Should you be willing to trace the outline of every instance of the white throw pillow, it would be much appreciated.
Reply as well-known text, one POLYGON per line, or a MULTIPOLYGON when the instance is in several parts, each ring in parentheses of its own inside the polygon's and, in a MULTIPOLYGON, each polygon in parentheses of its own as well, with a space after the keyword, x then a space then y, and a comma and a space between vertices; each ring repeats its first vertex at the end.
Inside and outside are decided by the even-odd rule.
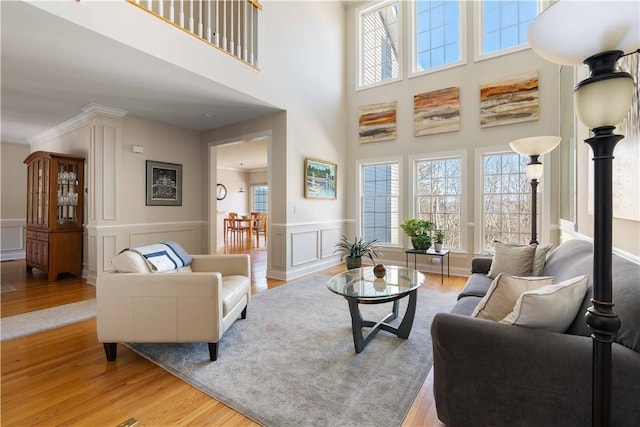
POLYGON ((557 284, 547 285, 537 289, 525 292, 518 298, 512 312, 499 322, 502 323, 547 330, 555 332, 564 333, 574 320, 586 294, 588 283, 588 276, 584 275, 573 278, 557 284))
POLYGON ((547 244, 543 245, 538 245, 535 252, 534 261, 531 276, 541 276, 546 262, 547 253, 549 252, 552 247, 552 244, 547 244))
POLYGON ((530 276, 532 271, 536 249, 537 245, 517 246, 505 244, 497 241, 494 244, 495 251, 490 270, 488 274, 489 278, 496 278, 499 273, 507 273, 514 276, 530 276))
POLYGON ((554 277, 517 277, 505 273, 501 273, 496 277, 485 295, 475 309, 472 316, 484 319, 499 321, 512 312, 514 306, 519 297, 525 292, 530 290, 539 288, 552 283, 554 277))
POLYGON ((111 262, 112 266, 120 273, 150 273, 152 272, 147 262, 143 256, 135 251, 125 250, 116 256, 111 262))

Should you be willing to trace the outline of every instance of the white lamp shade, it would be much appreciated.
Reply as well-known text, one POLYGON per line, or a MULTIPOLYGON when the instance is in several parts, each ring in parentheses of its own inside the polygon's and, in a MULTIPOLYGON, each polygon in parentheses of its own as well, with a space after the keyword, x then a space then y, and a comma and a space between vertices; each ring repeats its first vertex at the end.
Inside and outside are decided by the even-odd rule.
POLYGON ((525 166, 525 172, 528 179, 529 180, 540 180, 543 174, 543 167, 542 163, 531 163, 525 166))
POLYGON ((589 128, 594 129, 603 126, 615 126, 626 116, 631 106, 634 87, 633 79, 629 76, 622 75, 616 78, 604 79, 581 86, 575 90, 574 94, 576 110, 578 116, 581 122, 589 128))
POLYGON ((619 50, 628 53, 640 48, 640 2, 636 0, 626 1, 582 1, 560 0, 541 13, 529 26, 527 32, 528 42, 534 51, 547 60, 554 63, 572 65, 581 65, 586 58, 598 53, 610 50, 619 50))
POLYGON ((515 140, 509 143, 512 150, 519 154, 523 155, 532 156, 536 155, 541 156, 551 151, 558 146, 561 141, 561 136, 537 136, 535 137, 531 137, 515 140))

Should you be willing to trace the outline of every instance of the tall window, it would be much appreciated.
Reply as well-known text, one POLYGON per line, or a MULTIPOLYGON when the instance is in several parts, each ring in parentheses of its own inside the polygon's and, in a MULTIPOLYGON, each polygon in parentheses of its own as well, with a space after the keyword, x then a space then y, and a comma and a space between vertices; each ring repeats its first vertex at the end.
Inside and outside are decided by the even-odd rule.
POLYGON ((461 34, 462 27, 461 23, 460 2, 454 1, 416 0, 415 5, 414 17, 415 21, 414 46, 414 73, 460 62, 461 57, 461 34))
POLYGON ((362 11, 359 16, 360 24, 360 64, 359 87, 363 87, 399 78, 399 39, 400 35, 399 2, 393 1, 380 4, 362 11))
POLYGON ((361 218, 363 238, 368 241, 376 239, 382 243, 399 244, 399 177, 400 173, 399 162, 394 162, 371 164, 363 164, 360 171, 361 175, 361 218))
POLYGON ((538 2, 534 0, 501 0, 497 1, 482 1, 482 39, 481 54, 489 54, 527 44, 526 33, 528 26, 538 14, 538 2))
POLYGON ((444 231, 446 238, 445 247, 455 249, 461 249, 462 203, 461 177, 462 159, 458 157, 452 158, 421 160, 417 160, 415 164, 416 170, 415 183, 416 195, 416 216, 432 221, 438 229, 444 231))
POLYGON ((265 213, 268 212, 268 186, 264 185, 252 185, 252 212, 261 212, 265 213))
POLYGON ((513 244, 529 244, 531 226, 530 203, 531 189, 524 171, 529 158, 513 153, 500 153, 483 155, 482 216, 482 250, 493 250, 491 243, 495 240, 513 244))

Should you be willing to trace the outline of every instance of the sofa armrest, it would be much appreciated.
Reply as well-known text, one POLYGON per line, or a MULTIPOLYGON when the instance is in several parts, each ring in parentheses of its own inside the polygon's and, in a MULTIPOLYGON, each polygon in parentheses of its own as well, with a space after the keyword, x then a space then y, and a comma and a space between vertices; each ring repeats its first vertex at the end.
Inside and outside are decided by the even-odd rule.
MULTIPOLYGON (((431 329, 434 361, 434 393, 438 416, 445 424, 455 426, 503 425, 591 425, 592 341, 590 337, 561 334, 501 324, 492 321, 439 312, 434 318, 431 329)), ((613 361, 613 425, 625 426, 640 418, 637 400, 640 395, 640 354, 614 343, 612 347, 613 361)))
POLYGON ((194 272, 220 272, 222 276, 239 275, 251 278, 250 256, 246 254, 221 254, 219 255, 192 255, 192 262, 191 267, 194 272))
POLYGON ((477 273, 488 274, 490 270, 492 261, 492 257, 473 257, 471 263, 471 273, 477 273))

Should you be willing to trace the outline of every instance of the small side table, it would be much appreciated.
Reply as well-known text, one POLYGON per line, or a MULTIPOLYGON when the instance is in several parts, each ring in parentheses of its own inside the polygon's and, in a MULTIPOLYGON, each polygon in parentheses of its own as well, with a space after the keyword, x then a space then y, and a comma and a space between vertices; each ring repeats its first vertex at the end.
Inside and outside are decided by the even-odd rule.
POLYGON ((405 250, 405 263, 408 268, 408 262, 409 254, 414 254, 414 270, 417 266, 417 256, 418 254, 430 256, 436 256, 441 258, 441 284, 443 284, 444 270, 444 259, 446 256, 447 262, 447 277, 450 277, 450 256, 449 258, 450 250, 448 249, 441 249, 439 252, 434 250, 432 247, 427 250, 423 250, 411 249, 405 250))

